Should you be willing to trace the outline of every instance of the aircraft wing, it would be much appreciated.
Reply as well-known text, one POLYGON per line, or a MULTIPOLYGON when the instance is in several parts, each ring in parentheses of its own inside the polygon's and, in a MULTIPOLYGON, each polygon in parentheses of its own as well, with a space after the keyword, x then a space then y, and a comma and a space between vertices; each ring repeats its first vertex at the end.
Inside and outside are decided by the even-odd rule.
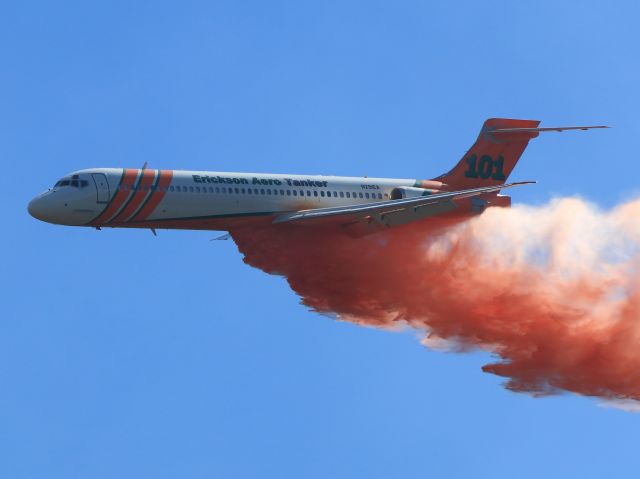
POLYGON ((454 201, 458 199, 473 197, 525 184, 536 183, 532 181, 525 181, 486 187, 439 193, 425 196, 380 202, 345 206, 303 210, 285 213, 277 216, 272 223, 298 222, 303 223, 333 223, 347 226, 359 223, 371 224, 376 222, 379 226, 388 227, 397 226, 453 210, 458 207, 454 201))

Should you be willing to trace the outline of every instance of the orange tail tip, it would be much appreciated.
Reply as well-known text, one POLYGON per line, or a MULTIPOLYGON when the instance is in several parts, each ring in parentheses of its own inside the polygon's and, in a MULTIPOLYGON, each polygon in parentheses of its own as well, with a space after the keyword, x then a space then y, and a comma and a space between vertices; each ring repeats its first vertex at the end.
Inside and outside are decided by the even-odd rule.
POLYGON ((476 141, 465 155, 451 171, 434 179, 445 184, 454 189, 467 189, 485 186, 493 186, 505 183, 531 138, 538 135, 532 131, 541 123, 537 120, 527 120, 494 118, 486 120, 476 141), (505 131, 497 135, 491 133, 505 131), (510 130, 512 134, 505 134, 510 130))
POLYGON ((505 183, 511 172, 528 144, 529 140, 536 137, 543 132, 561 132, 571 130, 584 130, 609 128, 603 125, 591 126, 538 127, 540 120, 527 120, 494 118, 486 120, 476 141, 455 167, 448 173, 440 176, 431 181, 438 181, 453 189, 466 189, 485 186, 493 186, 505 183))

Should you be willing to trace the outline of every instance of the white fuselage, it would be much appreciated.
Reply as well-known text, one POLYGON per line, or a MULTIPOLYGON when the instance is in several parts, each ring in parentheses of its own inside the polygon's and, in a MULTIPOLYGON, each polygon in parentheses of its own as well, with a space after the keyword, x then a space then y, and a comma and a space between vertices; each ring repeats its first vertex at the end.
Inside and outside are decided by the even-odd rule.
POLYGON ((94 226, 213 229, 226 229, 238 219, 273 215, 291 211, 389 201, 393 188, 417 186, 417 181, 412 179, 387 179, 381 178, 222 172, 110 168, 98 168, 77 171, 60 180, 55 186, 34 199, 29 206, 30 213, 37 218, 56 224, 94 226))

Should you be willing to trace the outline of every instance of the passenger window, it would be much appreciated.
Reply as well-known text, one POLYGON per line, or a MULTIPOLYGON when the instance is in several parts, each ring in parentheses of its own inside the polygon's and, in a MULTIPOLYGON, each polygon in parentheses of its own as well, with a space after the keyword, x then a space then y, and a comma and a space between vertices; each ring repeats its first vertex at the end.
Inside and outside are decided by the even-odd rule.
POLYGON ((226 187, 222 187, 221 190, 223 194, 226 194, 226 187))
POLYGON ((320 192, 320 193, 323 198, 325 196, 325 192, 323 191, 320 192))
POLYGON ((293 190, 293 195, 296 196, 297 196, 297 191, 295 190, 293 190))
POLYGON ((378 199, 382 199, 382 194, 380 193, 378 193, 378 199))
POLYGON ((365 192, 365 196, 368 200, 370 196, 368 192, 366 194, 365 192))
POLYGON ((338 196, 338 194, 335 190, 333 193, 333 196, 337 198, 338 196))
POLYGON ((238 194, 239 194, 239 188, 235 188, 235 193, 238 194))
POLYGON ((341 191, 340 193, 340 197, 343 198, 344 198, 344 192, 341 191))
POLYGON ((313 194, 314 192, 314 197, 317 197, 318 195, 318 194, 317 190, 314 190, 313 194))
POLYGON ((194 188, 195 187, 191 186, 189 187, 189 191, 193 193, 194 192, 194 188))
POLYGON ((281 189, 280 191, 280 195, 284 196, 285 195, 285 191, 281 189))
POLYGON ((286 190, 287 196, 291 196, 291 190, 286 190))
POLYGON ((307 190, 307 196, 310 197, 311 195, 311 191, 309 190, 307 190))
POLYGON ((245 188, 242 188, 241 191, 242 194, 245 194, 245 188))
POLYGON ((195 187, 197 193, 200 193, 200 187, 195 187))
POLYGON ((359 194, 359 198, 363 198, 363 193, 361 192, 357 193, 359 194))
POLYGON ((263 196, 265 194, 265 190, 264 189, 260 189, 260 192, 263 196))
POLYGON ((215 191, 216 193, 220 193, 220 187, 215 187, 215 191))
POLYGON ((172 193, 174 190, 174 186, 170 186, 169 189, 172 193))
POLYGON ((271 189, 268 189, 266 190, 268 195, 271 195, 271 189))
POLYGON ((248 188, 247 191, 248 194, 252 194, 252 189, 250 188, 248 188))

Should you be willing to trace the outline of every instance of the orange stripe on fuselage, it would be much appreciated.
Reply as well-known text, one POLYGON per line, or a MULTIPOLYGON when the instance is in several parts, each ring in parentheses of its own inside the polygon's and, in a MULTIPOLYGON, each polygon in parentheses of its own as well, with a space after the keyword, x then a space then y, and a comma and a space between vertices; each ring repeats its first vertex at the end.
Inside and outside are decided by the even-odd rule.
POLYGON ((149 193, 153 194, 153 191, 150 192, 155 176, 155 170, 144 169, 142 173, 142 177, 139 182, 135 192, 129 202, 116 217, 112 219, 109 223, 116 223, 126 221, 138 208, 141 205, 145 198, 149 193))
POLYGON ((138 170, 134 169, 125 169, 123 177, 111 201, 98 217, 91 221, 91 226, 98 226, 102 224, 114 215, 120 208, 124 202, 129 196, 130 191, 133 186, 138 174, 138 170))
POLYGON ((161 201, 165 195, 168 188, 172 180, 173 174, 173 170, 160 170, 160 177, 155 189, 152 193, 146 204, 141 209, 130 221, 144 221, 149 216, 150 216, 161 201))

